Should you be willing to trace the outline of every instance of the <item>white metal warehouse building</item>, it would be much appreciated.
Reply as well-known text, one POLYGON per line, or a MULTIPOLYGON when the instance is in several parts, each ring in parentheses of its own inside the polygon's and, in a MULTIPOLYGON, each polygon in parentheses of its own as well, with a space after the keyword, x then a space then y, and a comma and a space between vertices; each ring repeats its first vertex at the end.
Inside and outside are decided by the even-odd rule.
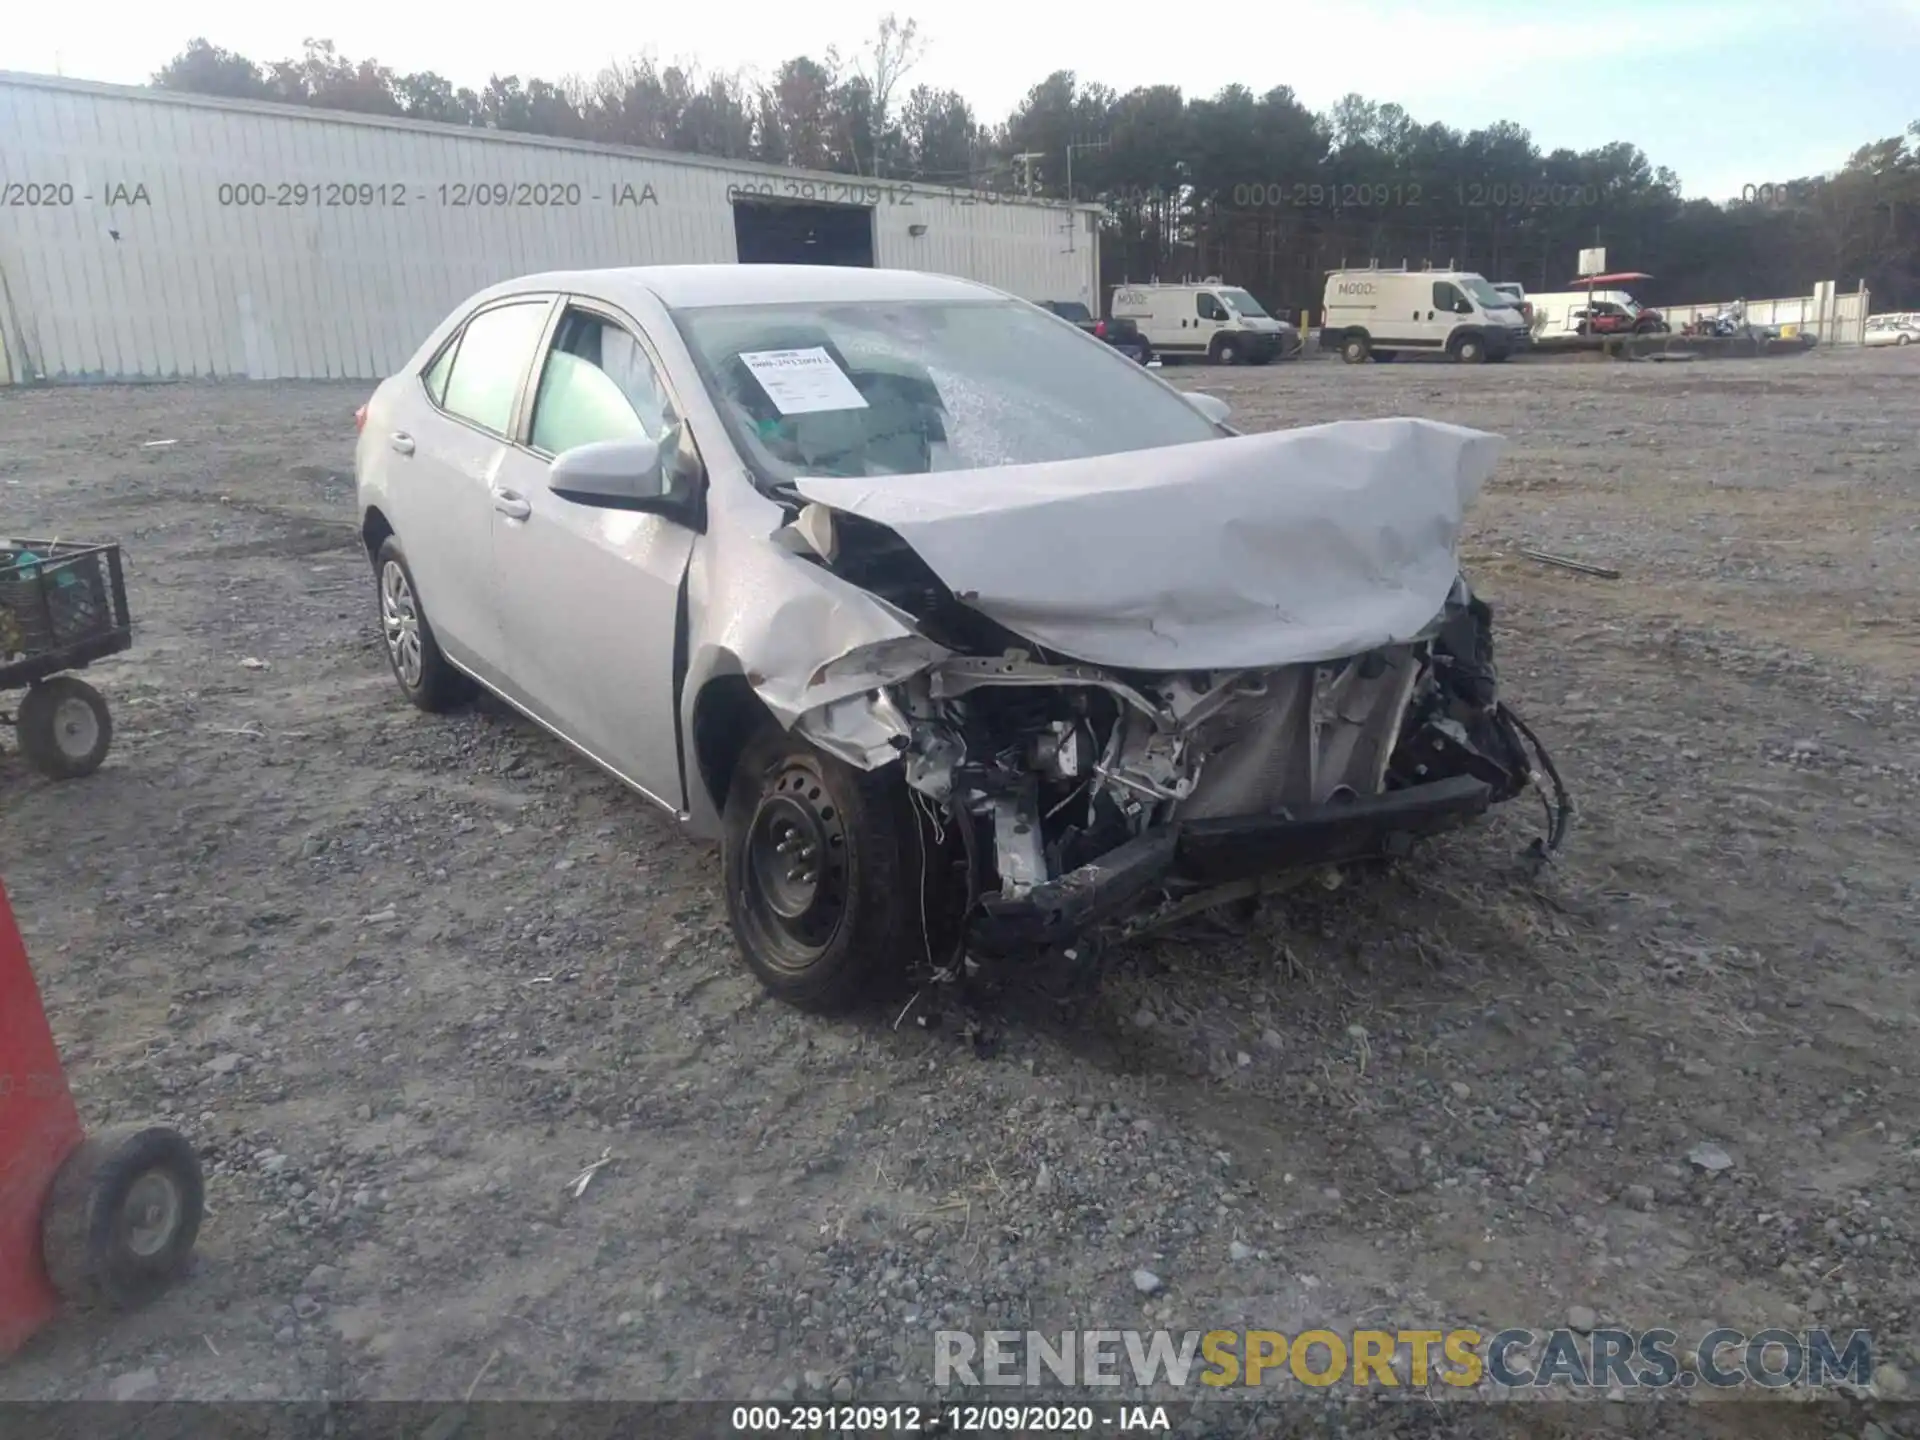
POLYGON ((459 300, 495 281, 546 269, 671 263, 826 262, 933 271, 977 280, 1032 300, 1079 300, 1098 311, 1097 210, 889 180, 874 180, 453 126, 0 72, 0 383, 205 377, 374 379, 391 373, 459 300))

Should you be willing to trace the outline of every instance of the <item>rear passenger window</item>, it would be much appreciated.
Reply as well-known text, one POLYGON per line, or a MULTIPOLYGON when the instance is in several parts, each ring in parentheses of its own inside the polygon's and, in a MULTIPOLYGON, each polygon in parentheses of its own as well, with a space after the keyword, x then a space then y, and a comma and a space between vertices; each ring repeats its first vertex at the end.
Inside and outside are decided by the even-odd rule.
POLYGON ((518 387, 534 355, 549 309, 549 302, 540 300, 506 305, 482 312, 469 322, 455 351, 441 403, 448 412, 498 434, 507 435, 518 387))

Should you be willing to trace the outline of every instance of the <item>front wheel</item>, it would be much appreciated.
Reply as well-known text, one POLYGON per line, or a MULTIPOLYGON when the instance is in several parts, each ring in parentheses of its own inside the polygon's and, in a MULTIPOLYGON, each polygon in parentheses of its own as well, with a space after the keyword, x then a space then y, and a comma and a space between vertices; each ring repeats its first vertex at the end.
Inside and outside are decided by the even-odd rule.
POLYGON ((90 685, 69 675, 58 675, 32 685, 22 699, 16 719, 16 735, 23 755, 34 768, 53 780, 77 779, 93 773, 103 763, 113 740, 112 718, 104 698, 90 685))
POLYGON ((1479 363, 1486 358, 1485 343, 1475 336, 1465 336, 1456 342, 1454 348, 1454 358, 1461 363, 1479 363))
POLYGON ((1215 363, 1226 366, 1232 366, 1238 364, 1241 358, 1238 343, 1232 340, 1223 340, 1215 343, 1212 356, 1215 363))
POLYGON ((885 970, 900 970, 927 951, 923 886, 936 870, 897 764, 873 772, 857 770, 770 723, 747 747, 735 770, 723 814, 723 870, 730 923, 746 964, 767 991, 798 1008, 822 1013, 846 1010, 862 999, 885 970))

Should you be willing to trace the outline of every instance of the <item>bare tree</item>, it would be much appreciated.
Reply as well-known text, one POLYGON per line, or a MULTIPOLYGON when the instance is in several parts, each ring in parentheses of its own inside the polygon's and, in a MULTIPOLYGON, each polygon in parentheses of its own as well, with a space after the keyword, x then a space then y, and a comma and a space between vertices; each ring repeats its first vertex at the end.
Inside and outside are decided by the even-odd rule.
POLYGON ((909 17, 903 24, 891 11, 881 19, 870 47, 853 66, 854 77, 864 83, 868 112, 866 125, 873 149, 873 168, 876 176, 884 174, 887 162, 898 157, 901 148, 898 127, 893 123, 892 100, 899 85, 924 56, 926 46, 918 31, 917 21, 909 17))

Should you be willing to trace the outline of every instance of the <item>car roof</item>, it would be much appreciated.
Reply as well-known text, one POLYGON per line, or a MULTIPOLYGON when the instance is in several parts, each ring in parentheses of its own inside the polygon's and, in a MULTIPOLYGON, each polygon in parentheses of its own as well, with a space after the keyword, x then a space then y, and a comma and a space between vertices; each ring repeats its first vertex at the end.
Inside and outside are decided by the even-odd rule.
POLYGON ((710 264, 630 267, 546 272, 524 276, 491 288, 485 297, 540 290, 561 290, 593 295, 612 301, 644 291, 670 309, 753 304, 995 300, 1008 298, 993 288, 953 277, 918 271, 807 265, 710 264))

